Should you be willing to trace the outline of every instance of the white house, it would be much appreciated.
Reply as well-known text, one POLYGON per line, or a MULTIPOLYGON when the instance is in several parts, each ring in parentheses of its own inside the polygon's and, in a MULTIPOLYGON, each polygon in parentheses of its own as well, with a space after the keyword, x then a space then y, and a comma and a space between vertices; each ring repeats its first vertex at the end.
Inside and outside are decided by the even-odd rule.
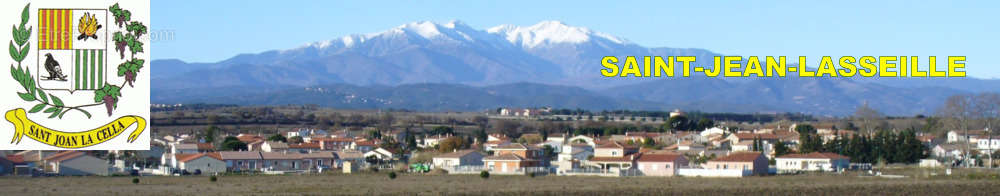
POLYGON ((595 148, 596 144, 594 141, 594 138, 589 136, 583 135, 578 135, 567 139, 567 143, 585 143, 590 146, 595 148))
POLYGON ((988 154, 991 152, 997 151, 1000 147, 1000 136, 992 136, 992 138, 989 138, 991 137, 986 135, 982 135, 978 137, 977 145, 977 149, 978 149, 984 154, 988 154))
POLYGON ((301 128, 296 131, 290 131, 286 132, 286 137, 289 138, 297 136, 305 138, 308 137, 316 135, 319 136, 324 136, 329 135, 327 131, 323 130, 315 129, 309 129, 301 128))
POLYGON ((261 151, 264 152, 287 152, 289 148, 289 146, 287 143, 275 141, 265 141, 261 146, 261 151))
POLYGON ((482 160, 484 156, 480 153, 474 150, 462 150, 437 156, 432 159, 434 167, 441 168, 448 170, 457 166, 482 166, 483 162, 482 160))
POLYGON ((966 136, 966 131, 952 130, 947 133, 947 143, 955 143, 960 142, 967 141, 975 143, 978 138, 977 137, 981 135, 983 135, 984 131, 980 130, 969 130, 967 136, 968 134, 968 139, 966 136))
POLYGON ((107 161, 93 156, 88 155, 82 151, 65 151, 63 152, 57 153, 50 155, 44 159, 46 172, 55 173, 61 175, 108 175, 110 166, 107 161))
POLYGON ((193 173, 199 171, 203 174, 210 174, 226 172, 227 169, 226 164, 219 153, 199 153, 195 154, 175 154, 178 169, 187 171, 193 173))
POLYGON ((731 145, 731 149, 733 152, 752 151, 753 145, 753 141, 744 141, 742 142, 741 142, 734 144, 731 145))
POLYGON ((561 151, 557 157, 557 161, 583 160, 587 160, 590 157, 594 155, 593 147, 586 144, 578 143, 580 144, 567 144, 563 145, 561 151))
POLYGON ((940 144, 931 149, 931 151, 933 156, 938 158, 951 159, 961 159, 964 154, 963 148, 964 149, 966 148, 965 144, 940 144))
POLYGON ((418 147, 423 148, 433 147, 437 145, 442 141, 451 136, 449 135, 434 135, 432 136, 428 136, 424 138, 423 138, 422 142, 418 142, 418 147))
POLYGON ((369 151, 365 153, 364 152, 364 157, 371 157, 373 156, 378 159, 383 160, 392 160, 398 158, 398 154, 383 148, 377 148, 377 149, 369 151))
POLYGON ((842 169, 848 168, 850 164, 849 158, 848 157, 833 153, 828 153, 812 152, 814 153, 802 154, 789 154, 775 158, 777 170, 784 173, 790 172, 807 171, 836 171, 842 169))
POLYGON ((706 129, 698 134, 704 137, 708 137, 708 136, 713 134, 717 134, 721 135, 725 133, 725 130, 721 128, 717 127, 714 127, 706 129))

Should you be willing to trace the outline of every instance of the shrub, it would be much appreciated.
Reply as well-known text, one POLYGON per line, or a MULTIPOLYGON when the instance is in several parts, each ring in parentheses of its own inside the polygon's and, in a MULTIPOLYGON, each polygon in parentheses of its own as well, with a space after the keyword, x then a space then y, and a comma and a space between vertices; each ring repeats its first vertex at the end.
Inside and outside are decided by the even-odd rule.
POLYGON ((139 178, 133 178, 132 181, 133 184, 138 184, 140 182, 139 178))
POLYGON ((480 173, 480 177, 484 179, 486 179, 490 177, 490 173, 487 171, 483 171, 480 173))
POLYGON ((532 178, 536 177, 536 173, 532 172, 527 174, 529 175, 528 176, 532 178))
POLYGON ((391 179, 395 179, 397 176, 398 175, 394 172, 390 172, 388 175, 389 178, 391 179))
POLYGON ((217 180, 217 176, 211 176, 210 179, 211 182, 216 182, 217 180))

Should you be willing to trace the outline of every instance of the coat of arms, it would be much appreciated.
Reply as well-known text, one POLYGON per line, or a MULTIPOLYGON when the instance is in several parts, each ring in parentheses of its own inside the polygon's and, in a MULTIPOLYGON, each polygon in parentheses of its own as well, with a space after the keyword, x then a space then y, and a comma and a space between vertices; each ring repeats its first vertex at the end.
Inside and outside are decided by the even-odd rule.
MULTIPOLYGON (((44 144, 61 149, 76 149, 94 146, 113 139, 127 129, 133 130, 127 138, 126 143, 134 143, 147 127, 145 120, 148 116, 148 84, 141 85, 146 89, 133 88, 140 73, 147 71, 143 38, 147 33, 147 28, 141 20, 133 20, 132 12, 117 3, 106 7, 92 8, 42 8, 32 9, 30 4, 25 6, 20 14, 20 19, 13 27, 9 50, 10 57, 13 61, 10 70, 11 80, 16 81, 16 96, 20 102, 6 103, 5 107, 14 107, 7 111, 5 117, 16 128, 10 144, 18 145, 24 135, 44 144), (118 117, 111 122, 87 131, 70 132, 58 131, 47 126, 66 126, 47 124, 28 118, 40 116, 48 121, 71 122, 90 122, 101 119, 118 117), (131 103, 144 103, 146 112, 142 116, 132 113, 116 114, 122 99, 139 99, 131 103), (32 17, 36 17, 34 24, 29 22, 32 17)), ((144 141, 148 144, 148 133, 144 141)), ((146 150, 147 146, 137 148, 146 150)))

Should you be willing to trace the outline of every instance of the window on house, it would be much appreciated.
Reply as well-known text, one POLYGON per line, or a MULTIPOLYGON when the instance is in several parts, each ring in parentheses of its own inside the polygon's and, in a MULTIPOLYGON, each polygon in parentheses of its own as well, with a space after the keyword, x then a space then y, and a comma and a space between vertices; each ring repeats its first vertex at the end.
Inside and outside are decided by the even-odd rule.
POLYGON ((669 169, 671 167, 670 164, 665 164, 665 168, 669 169))
POLYGON ((724 169, 728 169, 728 164, 726 165, 724 165, 724 169))

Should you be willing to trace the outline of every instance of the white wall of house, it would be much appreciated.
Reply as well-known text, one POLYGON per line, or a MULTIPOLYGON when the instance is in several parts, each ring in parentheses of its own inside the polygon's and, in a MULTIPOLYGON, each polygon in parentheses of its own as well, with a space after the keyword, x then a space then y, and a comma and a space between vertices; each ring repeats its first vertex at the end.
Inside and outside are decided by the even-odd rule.
POLYGON ((477 152, 471 152, 473 153, 468 153, 461 157, 453 158, 447 158, 437 157, 432 160, 434 166, 444 168, 458 166, 470 166, 474 165, 477 166, 481 166, 484 164, 482 160, 483 159, 483 155, 477 152))
POLYGON ((220 173, 226 171, 226 162, 207 156, 203 156, 196 159, 185 162, 179 162, 179 169, 186 170, 193 173, 197 170, 199 170, 204 174, 220 173))
POLYGON ((55 172, 61 175, 108 175, 110 166, 106 160, 99 159, 95 157, 87 155, 83 155, 72 159, 66 160, 60 162, 50 163, 55 172))
POLYGON ((991 151, 995 151, 999 149, 1000 149, 1000 136, 995 136, 995 138, 991 139, 979 139, 977 142, 977 148, 985 152, 991 151))
POLYGON ((643 175, 650 176, 672 176, 676 175, 678 165, 673 162, 637 162, 638 170, 642 171, 643 175))
POLYGON ((624 153, 622 148, 596 148, 594 154, 595 157, 619 157, 623 156, 623 152, 624 153))
POLYGON ((845 168, 849 167, 849 160, 845 159, 802 158, 776 158, 776 167, 779 172, 806 171, 834 171, 845 168))

